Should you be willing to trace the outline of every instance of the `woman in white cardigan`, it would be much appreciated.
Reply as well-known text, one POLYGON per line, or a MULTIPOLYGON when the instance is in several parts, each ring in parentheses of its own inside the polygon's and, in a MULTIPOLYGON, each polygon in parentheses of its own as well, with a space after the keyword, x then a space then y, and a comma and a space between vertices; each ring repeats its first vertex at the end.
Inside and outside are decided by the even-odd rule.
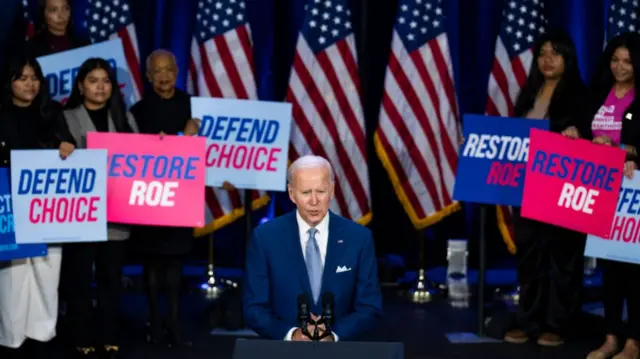
MULTIPOLYGON (((121 282, 126 240, 129 236, 129 226, 108 224, 108 242, 64 244, 63 280, 70 285, 65 290, 67 302, 67 314, 69 325, 70 341, 74 348, 78 357, 94 358, 100 355, 109 358, 119 358, 119 327, 121 282), (89 320, 94 316, 92 305, 92 286, 94 265, 97 299, 96 322, 89 320)), ((77 148, 86 148, 87 132, 138 132, 133 117, 125 110, 114 69, 104 59, 92 58, 85 61, 80 68, 70 97, 66 105, 64 113, 69 130, 76 142, 77 148)))
MULTIPOLYGON (((0 358, 24 357, 35 358, 46 358, 51 349, 47 344, 55 336, 58 312, 58 287, 62 254, 60 246, 50 245, 46 255, 36 257, 0 262, 0 346, 6 349, 0 351, 0 358)), ((42 71, 37 61, 31 57, 20 56, 12 59, 9 64, 0 101, 0 167, 10 167, 10 150, 58 149, 62 157, 69 156, 75 147, 67 128, 59 104, 51 101, 42 71)))

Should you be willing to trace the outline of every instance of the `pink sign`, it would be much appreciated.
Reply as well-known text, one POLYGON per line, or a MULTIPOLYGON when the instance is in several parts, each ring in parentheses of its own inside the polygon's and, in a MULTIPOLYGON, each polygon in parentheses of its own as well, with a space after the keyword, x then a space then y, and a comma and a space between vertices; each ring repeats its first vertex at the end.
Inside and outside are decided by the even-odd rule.
POLYGON ((107 221, 118 223, 186 227, 204 227, 205 156, 206 139, 202 137, 135 134, 107 133, 90 132, 87 138, 88 148, 108 149, 107 208, 107 221))
POLYGON ((571 140, 561 135, 532 128, 530 135, 530 142, 521 213, 523 217, 530 218, 580 232, 608 238, 616 209, 616 205, 622 181, 622 171, 626 153, 620 148, 602 145, 596 145, 584 140, 571 140))

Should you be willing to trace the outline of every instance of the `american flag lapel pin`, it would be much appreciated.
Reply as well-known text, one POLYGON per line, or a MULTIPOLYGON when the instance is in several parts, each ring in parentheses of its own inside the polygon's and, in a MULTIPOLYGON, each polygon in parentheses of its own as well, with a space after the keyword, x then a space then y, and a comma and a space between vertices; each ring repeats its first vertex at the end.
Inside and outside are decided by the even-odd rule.
POLYGON ((338 240, 337 243, 342 244, 343 242, 343 240, 338 240))

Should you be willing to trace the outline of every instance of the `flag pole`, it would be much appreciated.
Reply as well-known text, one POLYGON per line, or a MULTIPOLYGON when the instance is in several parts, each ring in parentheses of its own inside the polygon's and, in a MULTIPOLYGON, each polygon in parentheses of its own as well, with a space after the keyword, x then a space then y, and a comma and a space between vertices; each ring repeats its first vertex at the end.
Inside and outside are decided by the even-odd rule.
POLYGON ((431 284, 426 273, 425 245, 426 239, 426 233, 424 229, 416 230, 419 247, 419 265, 417 282, 414 285, 409 291, 409 295, 412 302, 421 304, 430 302, 434 299, 435 289, 431 284))
POLYGON ((480 205, 480 221, 479 246, 479 258, 478 281, 478 309, 477 313, 478 317, 478 336, 484 336, 485 306, 484 308, 485 298, 485 290, 486 268, 486 226, 487 216, 486 212, 487 210, 486 205, 480 205))
POLYGON ((252 189, 244 189, 244 200, 245 222, 245 245, 248 246, 252 233, 253 228, 252 215, 252 189))
POLYGON ((205 295, 206 299, 211 300, 215 300, 220 296, 224 289, 221 281, 217 281, 215 276, 214 255, 214 231, 208 237, 208 248, 207 281, 205 291, 205 295))

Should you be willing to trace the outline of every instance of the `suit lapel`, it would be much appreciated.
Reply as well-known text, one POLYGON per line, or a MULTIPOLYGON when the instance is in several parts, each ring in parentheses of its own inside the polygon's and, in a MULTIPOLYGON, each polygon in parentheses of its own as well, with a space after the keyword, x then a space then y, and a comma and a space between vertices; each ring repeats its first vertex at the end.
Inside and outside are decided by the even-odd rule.
POLYGON ((293 228, 293 231, 289 231, 285 239, 288 250, 289 257, 292 260, 293 270, 297 275, 300 283, 305 292, 311 296, 311 289, 301 244, 300 239, 299 229, 296 217, 296 213, 295 211, 289 214, 289 219, 292 223, 287 228, 293 228))
POLYGON ((336 270, 342 259, 346 246, 345 238, 342 237, 342 227, 339 222, 340 218, 331 212, 329 212, 330 217, 329 220, 329 228, 326 258, 325 259, 325 264, 323 274, 321 293, 331 290, 331 283, 336 283, 333 280, 336 274, 336 270))

